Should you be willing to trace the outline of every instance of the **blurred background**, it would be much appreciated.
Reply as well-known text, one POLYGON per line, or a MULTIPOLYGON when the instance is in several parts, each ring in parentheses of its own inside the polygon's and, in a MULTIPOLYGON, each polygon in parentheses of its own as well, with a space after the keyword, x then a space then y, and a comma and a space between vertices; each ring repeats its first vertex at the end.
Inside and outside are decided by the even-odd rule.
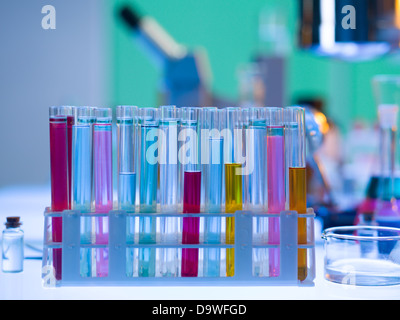
POLYGON ((1 0, 0 5, 0 110, 0 189, 28 186, 49 187, 49 160, 48 107, 54 105, 85 105, 111 107, 118 105, 156 106, 169 101, 167 95, 181 74, 179 70, 186 72, 192 67, 204 90, 212 93, 213 98, 206 100, 211 105, 256 105, 281 106, 297 104, 310 106, 323 140, 311 154, 314 158, 310 166, 316 182, 310 185, 310 198, 323 214, 325 207, 331 213, 354 212, 362 199, 378 160, 377 110, 371 83, 371 78, 378 74, 400 74, 400 56, 396 53, 399 10, 398 1, 272 0, 243 1, 239 0, 117 0, 113 1, 97 0, 1 0), (173 45, 172 55, 182 55, 186 52, 195 52, 195 63, 184 69, 164 67, 167 63, 154 59, 154 51, 143 48, 146 37, 159 34, 165 46, 173 45), (345 15, 339 10, 348 4, 354 5, 357 15, 356 30, 346 30, 339 25, 345 15), (47 15, 41 11, 45 5, 53 5, 56 11, 56 29, 42 29, 42 19, 47 15), (389 32, 385 46, 365 47, 356 45, 381 41, 389 32), (343 41, 350 46, 335 47, 335 42, 343 41), (143 22, 143 17, 153 18, 143 22), (121 8, 128 8, 121 15, 121 8))

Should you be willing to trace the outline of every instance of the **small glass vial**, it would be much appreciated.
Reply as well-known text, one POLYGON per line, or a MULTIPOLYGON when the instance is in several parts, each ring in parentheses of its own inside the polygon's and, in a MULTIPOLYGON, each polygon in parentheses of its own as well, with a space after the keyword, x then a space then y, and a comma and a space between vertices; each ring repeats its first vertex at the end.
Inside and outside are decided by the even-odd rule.
POLYGON ((2 234, 2 268, 3 272, 12 273, 23 272, 24 252, 24 234, 20 227, 22 223, 20 221, 20 217, 8 217, 5 224, 6 228, 2 234))

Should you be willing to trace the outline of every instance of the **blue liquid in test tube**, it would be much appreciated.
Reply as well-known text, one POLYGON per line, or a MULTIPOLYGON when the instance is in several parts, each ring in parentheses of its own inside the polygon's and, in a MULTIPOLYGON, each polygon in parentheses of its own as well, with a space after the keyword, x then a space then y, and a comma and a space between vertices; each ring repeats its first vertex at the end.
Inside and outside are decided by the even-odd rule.
MULTIPOLYGON (((140 205, 140 213, 152 214, 157 212, 157 194, 158 172, 158 164, 155 160, 156 155, 151 152, 157 143, 156 138, 158 126, 157 109, 151 108, 140 109, 139 123, 140 165, 140 189, 139 193, 140 205)), ((156 253, 155 249, 149 248, 139 248, 139 276, 144 277, 155 277, 156 253)), ((139 244, 156 244, 156 218, 147 216, 145 217, 140 217, 139 224, 139 244)))
MULTIPOLYGON (((205 185, 205 212, 212 214, 218 214, 222 212, 223 178, 223 139, 220 135, 221 125, 220 117, 221 111, 209 108, 203 111, 204 116, 201 125, 202 129, 211 130, 215 131, 205 131, 206 135, 204 141, 207 145, 202 148, 202 160, 206 163, 203 166, 205 185)), ((203 272, 205 277, 220 277, 221 251, 219 248, 208 248, 204 250, 203 272)), ((205 217, 204 243, 209 244, 221 244, 221 217, 205 217)))

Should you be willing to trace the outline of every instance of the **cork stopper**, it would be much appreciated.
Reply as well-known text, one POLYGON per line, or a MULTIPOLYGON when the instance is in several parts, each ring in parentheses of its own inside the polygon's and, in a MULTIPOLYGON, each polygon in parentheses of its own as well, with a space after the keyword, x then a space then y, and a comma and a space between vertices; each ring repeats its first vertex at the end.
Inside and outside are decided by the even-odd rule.
POLYGON ((16 228, 22 225, 22 223, 20 221, 20 217, 7 217, 7 222, 5 224, 7 229, 8 228, 16 228))

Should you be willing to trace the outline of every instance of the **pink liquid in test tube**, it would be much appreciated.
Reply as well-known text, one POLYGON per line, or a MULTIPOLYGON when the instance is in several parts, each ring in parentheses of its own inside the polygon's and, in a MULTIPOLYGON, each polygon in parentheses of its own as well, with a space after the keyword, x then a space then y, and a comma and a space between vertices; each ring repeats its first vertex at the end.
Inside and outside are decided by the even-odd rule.
MULTIPOLYGON (((273 214, 280 214, 280 212, 285 210, 285 170, 284 166, 285 162, 284 155, 284 127, 279 126, 273 127, 268 126, 267 147, 267 158, 268 192, 268 213, 273 214)), ((268 244, 278 245, 280 241, 280 233, 279 218, 269 218, 268 229, 268 244)), ((278 248, 271 248, 269 251, 269 269, 270 276, 275 277, 279 276, 280 270, 280 256, 278 248)))
MULTIPOLYGON (((201 171, 186 171, 184 174, 184 184, 183 207, 183 213, 189 214, 190 213, 200 213, 201 193, 201 171)), ((191 249, 182 249, 182 258, 181 273, 182 277, 198 277, 198 248, 191 249)), ((182 244, 199 244, 199 217, 189 217, 187 218, 183 218, 183 225, 182 244)))
MULTIPOLYGON (((67 126, 66 117, 50 117, 50 156, 51 178, 51 208, 52 212, 61 212, 69 209, 69 195, 68 172, 67 126)), ((62 243, 62 217, 54 217, 52 220, 52 242, 62 243)), ((61 280, 62 270, 62 249, 55 248, 57 249, 53 249, 53 265, 55 269, 55 276, 57 280, 61 280)))
MULTIPOLYGON (((113 195, 112 172, 112 126, 111 109, 109 117, 99 118, 94 126, 93 140, 94 146, 94 177, 95 199, 95 210, 97 214, 103 213, 108 214, 113 208, 113 195)), ((98 248, 96 252, 96 273, 98 277, 108 276, 108 253, 106 248, 98 248)), ((108 217, 96 217, 96 244, 108 244, 108 217)), ((104 112, 103 110, 99 109, 98 112, 104 112)))

